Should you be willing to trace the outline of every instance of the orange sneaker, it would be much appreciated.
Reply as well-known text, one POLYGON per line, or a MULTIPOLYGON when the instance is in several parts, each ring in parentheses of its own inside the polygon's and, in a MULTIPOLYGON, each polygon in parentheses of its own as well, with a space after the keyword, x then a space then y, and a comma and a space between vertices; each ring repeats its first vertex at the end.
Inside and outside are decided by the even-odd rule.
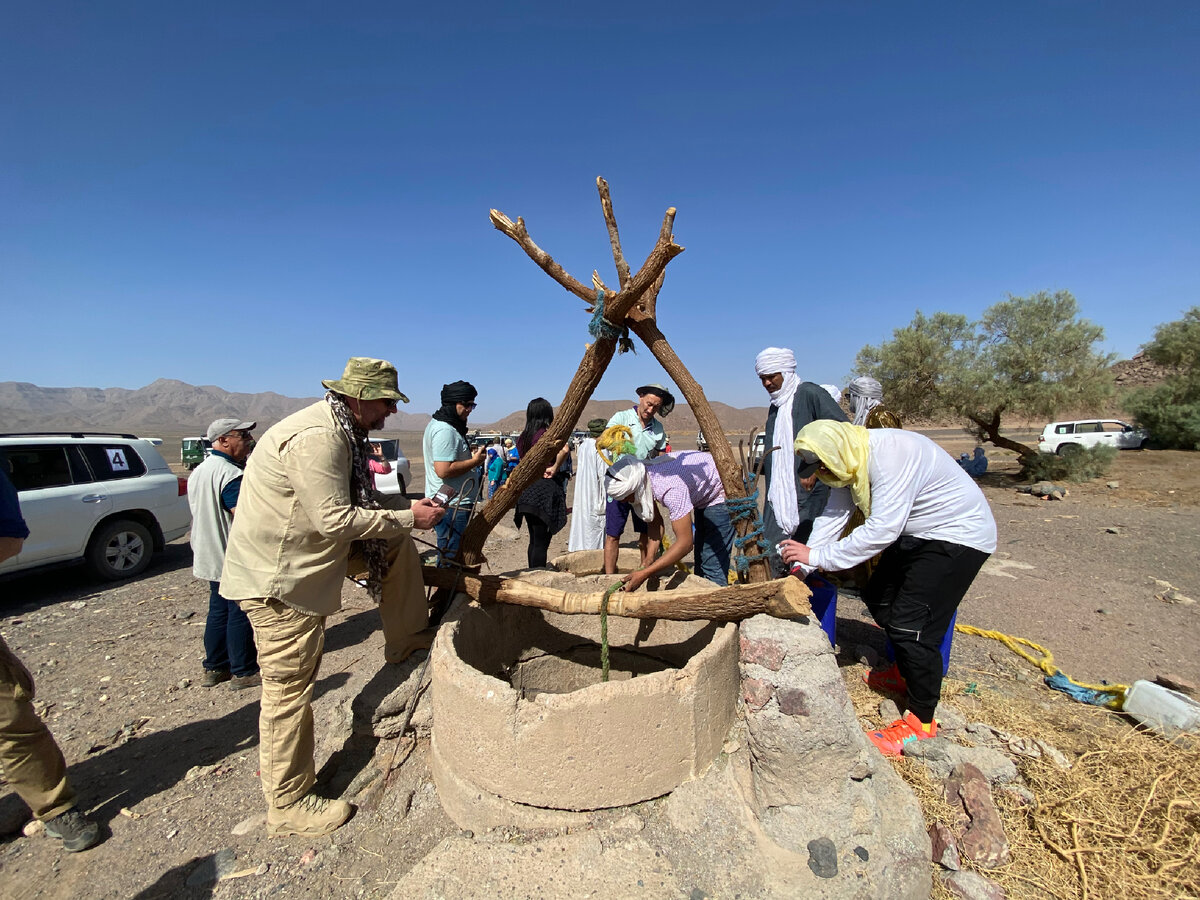
POLYGON ((868 738, 885 756, 898 756, 902 754, 903 746, 911 741, 931 738, 937 736, 937 725, 935 720, 927 733, 922 724, 911 712, 906 712, 904 716, 883 729, 866 733, 868 738))
POLYGON ((897 664, 893 662, 890 667, 883 669, 872 669, 867 671, 863 677, 864 682, 872 689, 877 691, 899 695, 905 695, 907 691, 906 681, 900 673, 897 664))

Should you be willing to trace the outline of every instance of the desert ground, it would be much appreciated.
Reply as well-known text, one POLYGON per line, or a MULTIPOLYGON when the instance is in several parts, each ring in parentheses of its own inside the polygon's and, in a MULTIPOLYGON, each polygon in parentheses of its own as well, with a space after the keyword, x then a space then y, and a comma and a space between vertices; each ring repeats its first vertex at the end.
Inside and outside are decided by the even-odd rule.
MULTIPOLYGON (((438 847, 479 854, 525 839, 519 834, 464 835, 441 809, 428 771, 426 702, 414 721, 421 739, 383 792, 331 837, 269 840, 261 828, 262 800, 257 781, 257 692, 200 688, 203 628, 208 588, 191 575, 187 540, 171 545, 140 579, 109 586, 92 581, 83 569, 73 568, 0 582, 0 632, 37 677, 36 703, 63 750, 83 806, 104 826, 105 843, 83 854, 67 854, 43 834, 21 835, 28 814, 12 792, 0 792, 0 894, 12 898, 297 897, 390 897, 400 881, 438 847), (212 868, 227 876, 214 884, 212 868)), ((1063 671, 1082 682, 1127 682, 1165 674, 1200 683, 1200 605, 1160 599, 1165 581, 1186 598, 1200 598, 1200 468, 1196 454, 1173 451, 1125 451, 1105 478, 1070 488, 1062 501, 1042 501, 1017 491, 1012 455, 989 452, 992 468, 981 482, 999 525, 999 548, 961 606, 959 622, 1029 639, 1048 648, 1063 671)), ((329 727, 358 694, 388 679, 376 615, 365 592, 347 581, 343 611, 328 620, 326 651, 314 706, 317 724, 319 781, 327 792, 342 792, 366 768, 392 756, 397 741, 359 738, 338 744, 329 727)), ((1065 716, 1077 709, 1116 719, 1115 714, 1083 708, 1040 685, 1040 673, 994 641, 960 634, 955 641, 949 677, 1027 696, 1065 716)), ((882 638, 855 601, 844 599, 839 608, 839 658, 849 679, 857 678, 858 645, 882 646, 882 638)), ((525 537, 506 524, 495 531, 486 548, 491 572, 513 571, 525 565, 525 537)), ((402 434, 415 476, 410 496, 421 494, 420 434, 402 434)), ((929 432, 955 456, 974 444, 958 431, 929 432)), ((646 803, 644 840, 654 845, 654 810, 646 803)), ((551 557, 566 550, 566 528, 551 543, 551 557)), ((178 436, 164 435, 164 455, 171 460, 178 436)), ((645 897, 677 896, 646 884, 645 897)), ((722 896, 697 884, 689 896, 722 896)))

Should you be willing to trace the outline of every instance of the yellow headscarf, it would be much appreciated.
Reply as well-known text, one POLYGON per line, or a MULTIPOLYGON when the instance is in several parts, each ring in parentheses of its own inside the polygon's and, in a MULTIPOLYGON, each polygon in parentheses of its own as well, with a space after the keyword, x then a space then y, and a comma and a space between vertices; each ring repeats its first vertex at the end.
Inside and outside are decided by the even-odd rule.
POLYGON ((815 454, 824 466, 818 473, 818 479, 832 487, 850 487, 853 500, 864 516, 870 516, 871 494, 868 471, 868 432, 866 428, 848 423, 822 419, 814 421, 802 428, 793 444, 796 451, 807 450, 815 454))

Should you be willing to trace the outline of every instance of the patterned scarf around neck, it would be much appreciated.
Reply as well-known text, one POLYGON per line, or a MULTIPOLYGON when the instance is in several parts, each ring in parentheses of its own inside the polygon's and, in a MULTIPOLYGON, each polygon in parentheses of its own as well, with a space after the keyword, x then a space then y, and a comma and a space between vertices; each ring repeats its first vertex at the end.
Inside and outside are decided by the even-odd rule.
MULTIPOLYGON (((325 394, 335 419, 350 441, 352 452, 351 481, 350 485, 352 505, 360 508, 371 509, 382 509, 381 505, 371 492, 371 480, 368 462, 370 453, 368 435, 358 427, 348 406, 340 396, 330 391, 325 394)), ((353 542, 360 548, 368 569, 367 589, 376 603, 381 602, 382 582, 387 573, 386 543, 385 539, 366 539, 353 542)))

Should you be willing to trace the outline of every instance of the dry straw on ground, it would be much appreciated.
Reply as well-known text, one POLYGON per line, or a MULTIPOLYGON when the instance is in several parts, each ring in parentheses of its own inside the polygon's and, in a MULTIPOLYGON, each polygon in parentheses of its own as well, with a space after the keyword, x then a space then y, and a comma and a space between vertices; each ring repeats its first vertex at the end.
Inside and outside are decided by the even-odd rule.
MULTIPOLYGON (((1068 770, 1059 769, 1049 757, 1014 757, 1021 775, 1035 799, 1033 803, 1002 787, 993 791, 1011 849, 1012 862, 1000 868, 978 871, 1001 885, 1009 898, 1057 898, 1061 900, 1160 900, 1200 897, 1200 741, 1188 736, 1174 744, 1134 727, 1118 714, 1051 696, 1045 703, 977 686, 968 697, 965 683, 947 679, 942 701, 964 713, 969 721, 979 721, 1014 736, 1045 741, 1063 751, 1072 762, 1068 770)), ((956 812, 944 800, 941 784, 920 764, 903 757, 895 762, 897 770, 916 792, 927 821, 957 825, 956 812)), ((864 724, 879 725, 878 696, 861 683, 861 666, 844 669, 856 710, 864 724)), ((933 898, 950 897, 939 881, 935 864, 933 898)))

